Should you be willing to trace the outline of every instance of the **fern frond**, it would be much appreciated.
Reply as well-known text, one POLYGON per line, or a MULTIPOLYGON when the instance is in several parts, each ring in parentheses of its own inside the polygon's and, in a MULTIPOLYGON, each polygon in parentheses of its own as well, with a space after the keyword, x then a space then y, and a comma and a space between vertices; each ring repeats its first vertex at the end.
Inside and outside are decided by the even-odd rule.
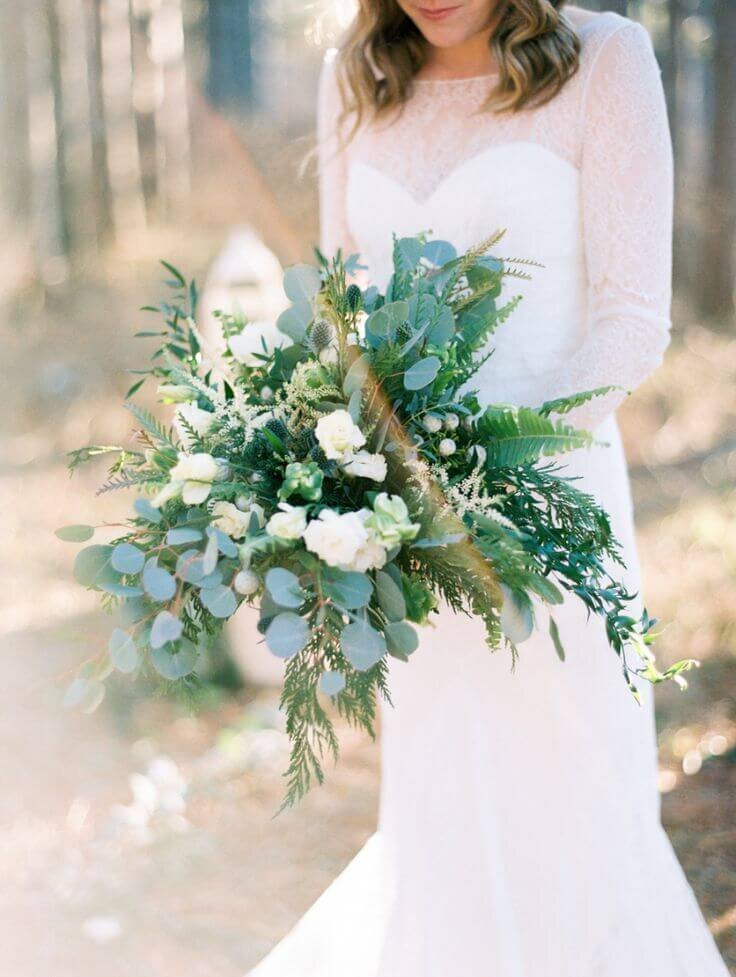
POLYGON ((612 385, 597 388, 544 402, 536 411, 543 416, 548 416, 551 414, 563 415, 580 406, 594 399, 605 395, 615 390, 622 390, 622 388, 612 385))
POLYGON ((478 422, 477 430, 487 451, 487 465, 513 467, 531 464, 543 456, 550 456, 590 446, 594 440, 589 433, 580 431, 559 421, 553 421, 529 408, 494 407, 488 408, 478 422))

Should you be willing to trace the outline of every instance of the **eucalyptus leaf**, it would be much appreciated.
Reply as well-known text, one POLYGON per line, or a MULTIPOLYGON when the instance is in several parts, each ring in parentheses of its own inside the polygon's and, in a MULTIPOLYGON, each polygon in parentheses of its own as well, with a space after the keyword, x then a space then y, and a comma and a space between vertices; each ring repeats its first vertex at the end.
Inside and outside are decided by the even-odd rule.
POLYGON ((150 656, 151 664, 161 676, 171 681, 182 678, 192 673, 197 665, 198 655, 196 647, 190 642, 186 640, 182 640, 177 647, 168 647, 164 646, 152 650, 150 656))
POLYGON ((120 582, 119 575, 114 569, 111 562, 113 547, 109 545, 92 545, 81 550, 76 557, 73 571, 75 578, 82 586, 99 590, 103 584, 112 584, 120 582))
POLYGON ((177 575, 184 581, 195 585, 201 583, 204 577, 202 554, 197 549, 190 549, 181 554, 177 559, 176 570, 177 575))
POLYGON ((369 604, 373 591, 373 583, 366 574, 353 571, 341 571, 334 568, 324 572, 322 587, 325 594, 336 604, 340 607, 347 610, 356 610, 369 604))
POLYGON ((416 650, 419 644, 419 638, 415 629, 403 620, 387 624, 384 632, 389 653, 396 657, 406 659, 416 650))
POLYGON ((284 659, 291 658, 305 647, 309 641, 310 631, 308 623, 301 617, 293 612, 288 611, 279 614, 271 621, 265 633, 265 637, 268 648, 275 656, 284 659))
POLYGON ((297 264, 287 267, 283 277, 283 287, 286 295, 293 303, 304 302, 310 303, 319 291, 321 286, 321 278, 318 268, 308 264, 297 264))
POLYGON ((439 371, 441 364, 439 358, 435 356, 429 356, 418 361, 404 373, 404 385, 407 390, 418 390, 427 386, 433 382, 439 371))
POLYGON ((111 555, 111 563, 114 569, 123 574, 129 575, 139 573, 143 568, 145 561, 145 554, 141 549, 129 543, 122 543, 115 546, 111 555))
POLYGON ((267 572, 265 579, 266 588, 277 605, 295 609, 301 606, 305 598, 304 593, 295 574, 281 567, 274 567, 267 572))
POLYGON ((134 502, 133 506, 138 515, 147 521, 159 525, 163 518, 161 513, 158 509, 154 507, 149 499, 145 497, 139 497, 134 502))
POLYGON ((174 577, 164 569, 154 564, 149 562, 144 569, 142 576, 142 582, 144 589, 150 598, 157 602, 162 602, 170 600, 176 592, 176 582, 174 577))
POLYGON ((116 582, 104 582, 100 584, 99 589, 104 592, 123 599, 128 600, 143 596, 144 592, 143 589, 137 586, 123 584, 116 582))
POLYGON ((382 634, 373 628, 365 621, 357 621, 346 625, 341 634, 341 649, 348 660, 357 671, 365 671, 378 663, 387 651, 385 639, 382 634))
POLYGON ((378 570, 375 575, 377 600, 380 606, 390 621, 397 622, 404 619, 406 615, 406 605, 402 590, 388 573, 378 570))
POLYGON ((183 622, 167 610, 163 610, 155 618, 151 629, 150 640, 151 647, 155 649, 162 647, 167 643, 177 641, 181 636, 183 632, 183 622))
POLYGON ((166 536, 166 542, 168 545, 175 546, 197 542, 203 539, 203 535, 201 531, 190 527, 176 527, 169 530, 166 536))
POLYGON ((109 640, 108 648, 111 660, 117 670, 126 674, 133 672, 138 666, 140 662, 140 656, 133 637, 127 632, 120 628, 115 628, 112 633, 109 640))
POLYGON ((320 678, 319 685, 321 691, 327 695, 334 696, 343 691, 346 685, 346 680, 343 673, 336 671, 325 671, 320 678))
POLYGON ((500 624, 503 634, 515 645, 522 643, 530 637, 534 628, 534 617, 530 603, 505 585, 501 583, 500 587, 503 594, 503 603, 500 615, 500 624))
POLYGON ((93 526, 81 525, 71 525, 63 527, 55 531, 55 534, 60 540, 68 542, 84 542, 93 537, 95 531, 93 526))
POLYGON ((226 586, 221 584, 211 588, 204 588, 199 592, 200 601, 213 617, 220 619, 226 619, 232 616, 237 608, 237 600, 232 590, 226 586))

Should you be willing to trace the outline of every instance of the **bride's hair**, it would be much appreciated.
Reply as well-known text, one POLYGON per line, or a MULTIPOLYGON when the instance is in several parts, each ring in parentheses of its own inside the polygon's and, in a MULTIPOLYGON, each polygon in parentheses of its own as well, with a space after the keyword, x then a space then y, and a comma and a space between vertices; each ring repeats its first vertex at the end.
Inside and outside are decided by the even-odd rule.
MULTIPOLYGON (((580 44, 577 35, 560 11, 566 0, 500 0, 491 45, 498 64, 499 75, 486 103, 489 109, 514 111, 542 104, 552 99, 579 67, 580 44)), ((345 112, 353 115, 354 132, 367 114, 378 116, 402 104, 410 94, 413 78, 426 60, 427 44, 418 28, 394 0, 358 0, 358 10, 340 46, 337 57, 338 76, 345 112)))

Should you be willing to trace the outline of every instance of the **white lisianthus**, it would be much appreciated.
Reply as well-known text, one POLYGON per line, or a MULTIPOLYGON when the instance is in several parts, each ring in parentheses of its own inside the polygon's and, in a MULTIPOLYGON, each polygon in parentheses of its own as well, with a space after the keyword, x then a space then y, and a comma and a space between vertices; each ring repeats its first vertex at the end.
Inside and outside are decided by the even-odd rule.
POLYGON ((381 453, 375 454, 363 450, 355 453, 342 466, 343 471, 350 476, 367 478, 377 482, 383 482, 387 474, 387 465, 385 457, 381 453))
POLYGON ((442 427, 442 422, 441 418, 433 414, 427 414, 423 421, 423 425, 426 431, 431 434, 439 432, 442 427))
POLYGON ((443 457, 448 457, 455 453, 457 447, 455 441, 450 438, 441 439, 438 450, 443 457))
POLYGON ((355 512, 340 514, 324 508, 317 519, 313 519, 308 525, 304 535, 304 541, 307 548, 330 566, 346 569, 352 569, 354 560, 369 541, 369 533, 360 515, 355 512))
POLYGON ((266 531, 269 535, 286 540, 296 540, 304 536, 307 525, 305 508, 291 505, 282 501, 279 505, 280 512, 275 513, 268 521, 266 525, 266 531))
POLYGON ((387 548, 399 545, 403 542, 415 538, 420 529, 420 524, 411 522, 408 509, 402 497, 382 492, 377 495, 373 503, 373 510, 366 518, 366 527, 374 540, 387 548))
POLYGON ((181 483, 181 495, 184 502, 189 505, 201 504, 209 497, 213 481, 218 477, 219 471, 218 463, 211 455, 204 453, 186 454, 180 451, 178 464, 170 470, 170 478, 173 483, 181 483))
POLYGON ((458 415, 451 413, 447 413, 444 418, 444 427, 448 430, 455 430, 458 428, 460 421, 458 415))
POLYGON ((258 577, 252 570, 246 569, 239 571, 233 582, 233 586, 236 592, 244 596, 249 596, 256 592, 260 586, 260 581, 258 577))
POLYGON ((173 420, 173 425, 182 444, 189 450, 192 446, 192 438, 187 426, 193 430, 198 437, 203 437, 209 430, 216 419, 214 413, 199 408, 195 402, 183 403, 178 407, 173 420))
POLYGON ((240 539, 246 535, 251 519, 250 512, 241 511, 237 506, 232 503, 224 501, 217 501, 211 510, 214 517, 212 524, 218 529, 233 539, 240 539))
POLYGON ((351 457, 354 450, 362 447, 366 440, 361 430, 354 422, 348 411, 344 409, 338 409, 328 414, 323 416, 318 420, 315 431, 316 438, 328 459, 345 462, 351 457))

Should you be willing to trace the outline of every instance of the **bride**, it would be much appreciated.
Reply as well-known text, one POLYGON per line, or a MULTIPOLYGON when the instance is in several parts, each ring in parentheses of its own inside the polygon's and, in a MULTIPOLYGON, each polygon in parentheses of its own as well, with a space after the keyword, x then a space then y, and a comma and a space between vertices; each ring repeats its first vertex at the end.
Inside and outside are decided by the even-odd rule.
MULTIPOLYGON (((339 50, 328 53, 322 69, 318 110, 322 250, 359 252, 372 281, 384 286, 391 270, 391 237, 430 231, 463 251, 501 228, 507 228, 498 257, 530 257, 540 262, 513 318, 493 337, 498 350, 473 380, 482 401, 538 405, 547 399, 608 384, 617 389, 578 409, 572 421, 595 432, 601 446, 567 457, 568 472, 607 509, 622 545, 632 592, 639 586, 628 477, 614 412, 624 397, 658 365, 668 341, 671 267, 672 159, 662 87, 649 37, 640 25, 612 13, 593 14, 550 0, 362 0, 339 50)), ((505 654, 488 652, 481 623, 444 609, 408 665, 391 660, 392 707, 383 708, 381 801, 378 831, 296 927, 254 971, 251 977, 725 977, 726 971, 659 820, 652 694, 641 688, 642 706, 628 692, 599 620, 587 620, 581 604, 571 599, 557 616, 568 660, 559 662, 543 625, 524 645, 514 674, 505 654)))

